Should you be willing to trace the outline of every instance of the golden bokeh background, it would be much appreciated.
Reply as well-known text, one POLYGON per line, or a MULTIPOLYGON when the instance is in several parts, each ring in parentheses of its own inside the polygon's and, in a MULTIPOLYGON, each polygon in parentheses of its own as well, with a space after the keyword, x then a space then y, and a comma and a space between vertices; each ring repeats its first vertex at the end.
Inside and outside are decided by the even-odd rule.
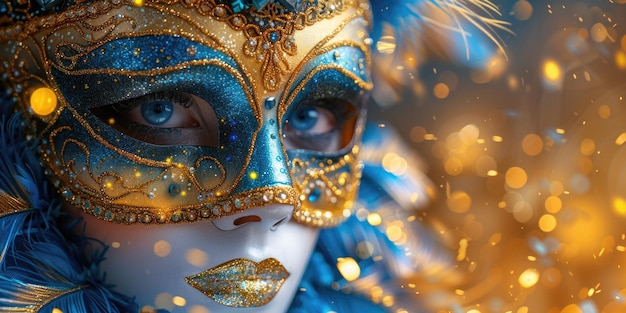
POLYGON ((432 61, 421 65, 418 79, 407 85, 419 95, 394 106, 373 108, 369 116, 395 128, 426 166, 424 170, 436 188, 432 202, 418 214, 419 220, 436 234, 455 260, 438 279, 427 281, 410 280, 406 282, 432 312, 592 313, 626 312, 626 6, 623 1, 520 1, 500 1, 498 5, 513 34, 498 32, 505 47, 505 53, 497 53, 480 67, 474 68, 443 61, 432 61))

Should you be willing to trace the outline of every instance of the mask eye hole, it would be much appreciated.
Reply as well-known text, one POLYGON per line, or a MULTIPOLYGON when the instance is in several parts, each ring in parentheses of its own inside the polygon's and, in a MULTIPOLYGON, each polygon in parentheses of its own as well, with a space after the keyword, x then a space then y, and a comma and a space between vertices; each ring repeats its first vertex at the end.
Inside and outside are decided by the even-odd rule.
POLYGON ((219 146, 219 126, 216 114, 211 105, 199 97, 191 94, 179 92, 158 92, 112 104, 90 109, 93 114, 113 128, 133 138, 156 145, 192 145, 214 147, 219 146))
POLYGON ((349 144, 354 136, 356 122, 358 117, 358 112, 356 106, 349 102, 338 99, 325 99, 323 100, 313 101, 300 104, 291 109, 286 118, 283 134, 285 145, 288 149, 301 149, 325 152, 332 152, 340 150, 349 144))

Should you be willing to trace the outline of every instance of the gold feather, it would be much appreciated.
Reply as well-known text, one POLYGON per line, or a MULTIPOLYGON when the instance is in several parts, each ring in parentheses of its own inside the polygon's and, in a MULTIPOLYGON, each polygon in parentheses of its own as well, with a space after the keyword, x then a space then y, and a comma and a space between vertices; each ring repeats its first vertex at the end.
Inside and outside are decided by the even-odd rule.
POLYGON ((16 198, 11 196, 4 192, 0 192, 0 217, 10 214, 18 212, 27 210, 29 208, 27 204, 21 199, 16 198))

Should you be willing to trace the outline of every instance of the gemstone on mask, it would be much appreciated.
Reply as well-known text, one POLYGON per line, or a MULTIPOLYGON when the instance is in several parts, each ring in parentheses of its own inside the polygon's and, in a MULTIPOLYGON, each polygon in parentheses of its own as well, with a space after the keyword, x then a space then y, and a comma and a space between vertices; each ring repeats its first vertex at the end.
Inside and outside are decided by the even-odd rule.
POLYGON ((200 215, 204 218, 205 218, 209 217, 211 213, 209 209, 207 208, 205 208, 200 211, 200 215))
POLYGON ((214 15, 218 17, 222 17, 227 12, 223 9, 225 8, 220 7, 216 7, 216 9, 214 11, 214 15))
POLYGON ((269 110, 273 108, 276 104, 276 100, 275 97, 268 97, 265 101, 265 108, 269 110))
POLYGON ((243 26, 243 21, 240 17, 236 16, 232 19, 232 21, 233 25, 237 27, 239 27, 243 26))
POLYGON ((168 189, 169 194, 172 196, 176 196, 180 194, 181 193, 181 189, 179 185, 175 184, 171 184, 168 189))
POLYGON ((141 221, 142 223, 146 223, 146 224, 151 222, 152 221, 152 217, 148 214, 146 214, 142 216, 141 221))
POLYGON ((316 188, 312 190, 308 196, 308 201, 311 202, 315 202, 320 198, 321 194, 321 193, 320 189, 316 188))
POLYGON ((233 12, 238 13, 242 11, 245 7, 243 0, 234 0, 231 5, 233 10, 233 12))
POLYGON ((159 214, 157 217, 157 222, 160 223, 165 223, 167 220, 165 215, 163 214, 159 214))
POLYGON ((187 54, 192 57, 196 55, 197 51, 197 49, 193 46, 189 46, 186 50, 187 54))
POLYGON ((278 32, 274 31, 271 31, 269 35, 269 40, 273 43, 278 42, 276 41, 280 40, 280 34, 278 32))

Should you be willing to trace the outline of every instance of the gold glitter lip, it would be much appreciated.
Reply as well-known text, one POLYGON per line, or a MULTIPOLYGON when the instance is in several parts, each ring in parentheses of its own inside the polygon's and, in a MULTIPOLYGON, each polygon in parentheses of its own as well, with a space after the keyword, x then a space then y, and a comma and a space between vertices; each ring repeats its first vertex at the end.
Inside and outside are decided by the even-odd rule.
POLYGON ((194 287, 213 300, 223 305, 231 307, 254 307, 263 306, 273 299, 289 275, 283 265, 277 260, 273 258, 269 258, 257 263, 253 261, 241 258, 239 258, 218 265, 201 273, 186 277, 185 280, 188 284, 194 287))

